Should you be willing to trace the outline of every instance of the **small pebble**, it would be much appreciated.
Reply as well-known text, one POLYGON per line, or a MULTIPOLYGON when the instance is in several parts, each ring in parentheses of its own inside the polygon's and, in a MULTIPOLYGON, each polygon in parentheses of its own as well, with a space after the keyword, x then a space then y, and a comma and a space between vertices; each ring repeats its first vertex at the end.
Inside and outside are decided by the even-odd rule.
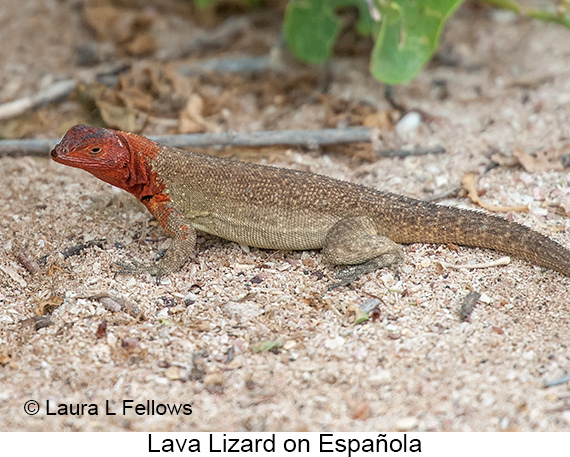
POLYGON ((359 308, 360 308, 360 310, 366 313, 370 313, 379 305, 381 301, 379 299, 375 298, 370 298, 372 299, 368 299, 361 304, 359 308))
POLYGON ((171 366, 166 369, 164 375, 165 373, 166 378, 172 381, 180 379, 181 375, 181 371, 180 367, 176 366, 171 366))
POLYGON ((374 386, 379 386, 384 384, 388 382, 391 378, 391 372, 388 370, 380 370, 378 371, 367 378, 369 385, 374 386))
POLYGON ((421 123, 421 117, 419 113, 415 112, 409 112, 401 118, 398 122, 395 127, 396 132, 400 137, 404 137, 414 133, 417 130, 421 123))
POLYGON ((418 421, 416 417, 410 416, 408 417, 402 418, 397 420, 395 426, 397 430, 402 432, 409 431, 417 427, 418 423, 418 421))
POLYGON ((297 342, 293 340, 289 340, 284 343, 283 348, 285 350, 289 350, 296 346, 297 342))
POLYGON ((263 314, 265 311, 259 306, 251 302, 241 302, 243 303, 229 301, 224 305, 223 304, 222 309, 227 316, 231 318, 235 319, 240 322, 245 322, 263 314))
POLYGON ((337 349, 344 345, 345 340, 343 337, 339 336, 333 339, 329 339, 325 341, 324 346, 328 349, 337 349))

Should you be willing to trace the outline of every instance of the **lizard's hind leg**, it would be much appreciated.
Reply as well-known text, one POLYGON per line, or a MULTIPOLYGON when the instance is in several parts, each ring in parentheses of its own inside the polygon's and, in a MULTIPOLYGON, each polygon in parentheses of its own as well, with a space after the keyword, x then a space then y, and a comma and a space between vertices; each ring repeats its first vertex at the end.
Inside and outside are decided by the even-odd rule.
POLYGON ((333 265, 356 265, 338 275, 339 282, 332 284, 329 289, 346 285, 368 273, 384 267, 397 268, 401 263, 403 259, 402 247, 387 237, 379 234, 374 223, 368 216, 355 216, 343 219, 333 226, 327 234, 322 251, 326 260, 333 265))

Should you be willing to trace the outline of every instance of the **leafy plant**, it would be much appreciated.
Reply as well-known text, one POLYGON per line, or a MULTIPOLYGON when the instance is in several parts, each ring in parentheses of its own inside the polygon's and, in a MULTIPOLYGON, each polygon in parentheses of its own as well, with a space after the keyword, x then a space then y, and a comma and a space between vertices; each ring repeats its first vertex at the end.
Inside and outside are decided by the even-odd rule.
MULTIPOLYGON (((338 13, 341 8, 356 7, 359 12, 359 21, 356 26, 360 34, 370 34, 375 42, 371 56, 370 70, 374 77, 383 82, 391 84, 399 84, 407 82, 414 78, 437 50, 442 29, 448 18, 454 13, 464 0, 290 0, 286 8, 284 23, 285 38, 294 55, 305 62, 315 64, 322 63, 331 58, 335 42, 342 27, 342 21, 338 13)), ((545 21, 556 22, 570 28, 570 0, 560 0, 559 6, 556 12, 524 7, 513 0, 479 0, 493 6, 514 11, 519 14, 545 21)), ((198 6, 208 6, 220 0, 194 0, 198 6)))
POLYGON ((336 13, 340 7, 357 6, 360 14, 359 31, 373 35, 375 43, 372 53, 370 69, 374 77, 386 83, 395 84, 407 82, 417 75, 436 50, 443 25, 447 19, 464 0, 380 0, 371 1, 361 0, 292 0, 287 6, 285 18, 285 33, 287 41, 293 53, 302 60, 311 63, 320 63, 328 59, 332 53, 333 46, 342 24, 336 13))

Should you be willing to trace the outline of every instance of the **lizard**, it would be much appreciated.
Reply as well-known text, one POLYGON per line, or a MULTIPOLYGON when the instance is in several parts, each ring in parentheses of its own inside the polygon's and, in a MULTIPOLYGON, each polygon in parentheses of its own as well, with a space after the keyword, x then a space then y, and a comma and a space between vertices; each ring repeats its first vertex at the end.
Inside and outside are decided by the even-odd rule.
POLYGON ((133 133, 77 124, 69 130, 51 152, 53 161, 85 170, 100 179, 132 194, 141 201, 173 240, 164 256, 156 263, 147 265, 123 264, 122 272, 133 273, 147 271, 159 278, 179 270, 194 253, 196 242, 196 229, 242 244, 260 248, 284 250, 304 250, 321 249, 325 260, 332 265, 352 266, 333 287, 346 285, 365 274, 384 267, 397 268, 403 260, 402 244, 422 243, 459 245, 491 249, 513 255, 570 276, 570 251, 559 243, 521 224, 479 211, 444 206, 308 172, 250 163, 188 151, 160 144, 133 133))

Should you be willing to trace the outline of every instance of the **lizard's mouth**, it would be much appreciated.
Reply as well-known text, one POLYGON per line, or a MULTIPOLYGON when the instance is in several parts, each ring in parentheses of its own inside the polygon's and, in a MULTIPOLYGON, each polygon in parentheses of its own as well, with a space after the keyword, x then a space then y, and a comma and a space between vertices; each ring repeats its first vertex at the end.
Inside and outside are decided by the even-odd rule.
POLYGON ((59 159, 58 151, 56 146, 56 148, 52 149, 51 153, 51 157, 55 160, 59 159))
POLYGON ((74 166, 78 166, 79 163, 83 163, 79 160, 75 160, 73 156, 70 156, 67 149, 59 144, 51 152, 51 156, 54 161, 65 165, 74 166))
POLYGON ((65 155, 66 151, 61 151, 61 149, 59 145, 57 145, 53 150, 52 148, 51 155, 52 159, 56 161, 56 162, 60 162, 62 161, 61 157, 65 155))
POLYGON ((67 164, 73 162, 69 157, 67 153, 68 151, 60 145, 57 145, 51 152, 51 156, 53 160, 59 163, 67 164))

